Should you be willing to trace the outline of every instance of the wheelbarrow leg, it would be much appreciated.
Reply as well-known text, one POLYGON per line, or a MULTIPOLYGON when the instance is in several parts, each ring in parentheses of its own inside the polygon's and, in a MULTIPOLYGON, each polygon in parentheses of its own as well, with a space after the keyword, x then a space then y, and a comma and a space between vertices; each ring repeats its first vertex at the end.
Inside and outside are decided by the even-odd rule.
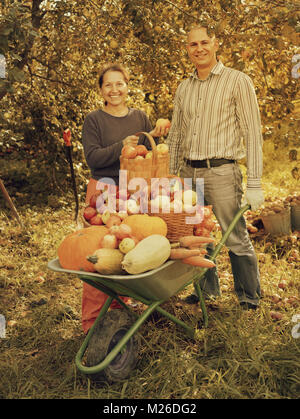
POLYGON ((197 295, 199 299, 200 305, 202 312, 204 325, 205 329, 208 325, 208 317, 205 303, 202 291, 200 286, 199 283, 200 280, 204 274, 204 271, 197 279, 197 280, 194 285, 197 295))
POLYGON ((109 307, 113 299, 113 298, 109 296, 102 307, 95 321, 92 326, 88 332, 86 337, 83 342, 76 356, 75 361, 76 364, 80 364, 80 362, 85 352, 91 337, 96 326, 108 310, 109 307))
POLYGON ((195 334, 195 330, 194 328, 189 326, 179 319, 174 316, 170 313, 158 306, 156 309, 156 311, 157 311, 163 315, 168 318, 176 324, 184 328, 187 334, 192 338, 193 338, 195 334))
POLYGON ((75 360, 76 365, 79 370, 85 374, 96 374, 106 368, 118 354, 148 317, 163 301, 156 301, 151 304, 136 321, 132 326, 107 355, 99 364, 91 367, 88 367, 82 364, 82 359, 86 350, 88 343, 92 335, 96 325, 107 310, 113 298, 109 297, 102 308, 94 324, 90 330, 82 345, 77 354, 75 360))

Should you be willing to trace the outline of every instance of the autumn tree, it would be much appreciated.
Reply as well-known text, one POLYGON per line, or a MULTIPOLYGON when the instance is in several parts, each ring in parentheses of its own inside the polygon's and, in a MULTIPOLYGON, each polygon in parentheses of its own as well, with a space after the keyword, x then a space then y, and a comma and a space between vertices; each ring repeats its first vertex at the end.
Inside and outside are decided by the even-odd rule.
POLYGON ((299 9, 294 1, 220 0, 213 2, 206 0, 86 0, 41 0, 23 1, 1 0, 0 37, 0 53, 4 56, 6 64, 5 78, 0 79, 1 123, 0 145, 3 153, 9 148, 18 147, 19 155, 33 156, 47 167, 60 169, 65 166, 61 139, 63 130, 69 127, 73 135, 75 153, 78 163, 83 160, 80 140, 82 123, 86 114, 102 104, 97 87, 97 75, 100 68, 106 61, 120 61, 129 67, 131 74, 129 105, 144 109, 152 121, 159 117, 172 117, 172 102, 177 86, 192 70, 185 49, 185 38, 190 27, 204 22, 214 27, 221 42, 219 57, 224 64, 243 71, 251 77, 255 85, 261 111, 265 139, 272 135, 274 141, 294 144, 297 140, 298 121, 295 107, 299 101, 299 80, 297 71, 299 48, 299 9))

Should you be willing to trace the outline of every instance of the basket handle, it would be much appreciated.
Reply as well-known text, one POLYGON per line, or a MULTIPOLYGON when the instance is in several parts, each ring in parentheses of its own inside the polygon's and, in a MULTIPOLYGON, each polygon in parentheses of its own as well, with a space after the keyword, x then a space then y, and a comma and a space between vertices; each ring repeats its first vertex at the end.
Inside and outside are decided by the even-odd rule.
POLYGON ((153 151, 156 153, 156 144, 153 138, 149 133, 145 132, 139 132, 134 135, 136 136, 145 135, 148 139, 150 143, 152 150, 153 151))
POLYGON ((145 135, 148 139, 150 143, 152 149, 153 155, 153 163, 156 164, 157 162, 157 153, 156 144, 153 138, 149 133, 145 132, 139 132, 135 134, 136 136, 145 135))

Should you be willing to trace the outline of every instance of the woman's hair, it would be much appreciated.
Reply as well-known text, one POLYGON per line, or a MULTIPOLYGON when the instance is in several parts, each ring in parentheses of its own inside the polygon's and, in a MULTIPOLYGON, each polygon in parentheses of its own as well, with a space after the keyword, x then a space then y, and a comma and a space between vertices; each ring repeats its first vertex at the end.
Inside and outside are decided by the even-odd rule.
POLYGON ((122 73, 125 81, 128 84, 130 76, 129 77, 129 73, 127 70, 122 64, 116 63, 108 63, 110 64, 106 64, 101 70, 99 74, 98 83, 100 88, 102 87, 103 83, 104 74, 109 71, 117 71, 122 73))

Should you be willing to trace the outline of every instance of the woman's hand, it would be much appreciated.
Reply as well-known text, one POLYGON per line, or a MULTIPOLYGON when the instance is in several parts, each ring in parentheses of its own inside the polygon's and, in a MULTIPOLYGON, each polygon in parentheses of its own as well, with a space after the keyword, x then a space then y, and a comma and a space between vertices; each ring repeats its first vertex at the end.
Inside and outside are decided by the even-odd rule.
POLYGON ((134 135, 130 135, 132 136, 127 136, 122 142, 124 147, 126 145, 136 146, 138 142, 139 137, 138 137, 134 135))

